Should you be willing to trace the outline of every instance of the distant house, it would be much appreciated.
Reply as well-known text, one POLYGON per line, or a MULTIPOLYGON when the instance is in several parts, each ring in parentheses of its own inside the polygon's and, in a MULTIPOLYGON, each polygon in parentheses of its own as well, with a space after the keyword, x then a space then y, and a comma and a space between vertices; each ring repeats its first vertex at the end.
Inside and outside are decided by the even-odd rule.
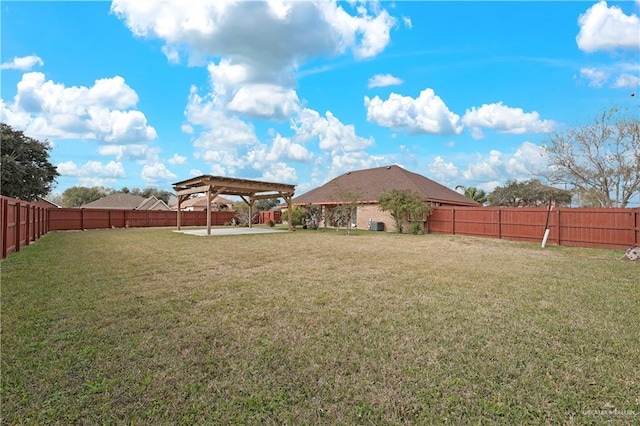
POLYGON ((31 202, 31 204, 42 208, 60 208, 62 207, 56 204, 39 196, 36 200, 31 202))
POLYGON ((114 193, 100 199, 81 206, 81 208, 90 209, 103 209, 126 210, 171 210, 169 206, 163 201, 154 196, 146 198, 141 196, 127 193, 114 193))
POLYGON ((357 208, 351 221, 360 229, 368 229, 371 222, 384 223, 384 230, 395 230, 395 225, 389 213, 381 211, 378 205, 379 195, 394 190, 408 190, 417 195, 432 206, 479 206, 480 204, 453 190, 423 176, 406 170, 396 165, 348 172, 319 187, 297 197, 292 200, 293 205, 319 205, 326 209, 331 209, 337 205, 357 201, 357 208))
MULTIPOLYGON (((207 211, 207 196, 196 196, 183 201, 181 204, 181 210, 186 211, 207 211)), ((233 206, 234 202, 220 196, 217 196, 211 200, 211 211, 228 211, 233 210, 233 206)), ((172 205, 172 210, 177 210, 177 196, 176 198, 175 204, 172 205)))

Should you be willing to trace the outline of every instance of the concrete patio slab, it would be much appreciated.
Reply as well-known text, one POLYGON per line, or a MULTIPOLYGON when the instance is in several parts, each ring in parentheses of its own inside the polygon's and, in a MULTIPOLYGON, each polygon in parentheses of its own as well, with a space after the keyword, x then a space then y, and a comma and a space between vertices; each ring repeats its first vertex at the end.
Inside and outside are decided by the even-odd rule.
MULTIPOLYGON (((212 226, 210 236, 238 235, 259 234, 287 232, 287 230, 272 228, 259 228, 237 227, 213 228, 212 226)), ((173 230, 174 232, 200 236, 208 236, 206 228, 202 229, 173 230)))

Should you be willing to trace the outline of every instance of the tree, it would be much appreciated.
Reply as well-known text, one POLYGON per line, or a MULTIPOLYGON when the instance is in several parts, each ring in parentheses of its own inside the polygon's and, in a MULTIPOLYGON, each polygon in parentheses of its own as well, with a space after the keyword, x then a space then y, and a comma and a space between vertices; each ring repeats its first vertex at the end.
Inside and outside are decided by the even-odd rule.
POLYGON ((308 218, 310 222, 310 226, 314 229, 318 228, 322 213, 322 207, 319 205, 314 205, 309 203, 304 206, 306 218, 308 218))
POLYGON ((554 201, 556 205, 566 205, 570 204, 572 197, 571 191, 564 190, 544 185, 538 179, 533 179, 525 182, 518 182, 514 180, 509 180, 504 187, 497 187, 488 197, 489 205, 496 206, 523 207, 535 207, 546 206, 550 200, 554 201))
POLYGON ((268 211, 277 206, 281 203, 280 202, 279 198, 268 198, 266 199, 260 199, 255 201, 254 205, 254 209, 257 211, 268 211))
POLYGON ((634 195, 640 193, 640 120, 637 114, 629 113, 628 109, 612 107, 595 118, 592 123, 553 133, 547 141, 544 149, 551 166, 546 176, 550 182, 571 184, 579 193, 587 194, 603 207, 626 207, 634 195))
POLYGON ((27 136, 21 131, 14 130, 8 125, 0 122, 1 157, 0 161, 1 179, 1 193, 6 196, 31 201, 50 193, 57 177, 59 174, 55 166, 50 163, 49 156, 50 144, 27 136))
POLYGON ((479 190, 475 187, 466 187, 462 185, 457 185, 455 190, 462 189, 464 196, 473 200, 481 204, 485 204, 487 201, 487 193, 483 190, 479 190))
POLYGON ((169 191, 156 189, 150 187, 142 189, 138 188, 134 188, 130 191, 128 187, 123 187, 120 192, 133 194, 134 195, 138 195, 147 198, 154 196, 158 199, 163 201, 168 204, 171 195, 172 195, 169 191))
POLYGON ((357 222, 357 214, 358 202, 361 197, 361 189, 357 187, 356 188, 348 189, 337 186, 334 192, 334 198, 341 201, 336 206, 329 211, 329 218, 331 222, 335 223, 338 232, 343 223, 347 231, 347 235, 350 235, 350 231, 352 228, 352 223, 355 218, 357 222))
POLYGON ((98 186, 92 187, 87 187, 76 186, 69 188, 62 193, 61 204, 64 207, 79 207, 83 205, 102 198, 114 192, 111 188, 99 187, 98 186))
POLYGON ((412 229, 414 233, 422 232, 422 219, 425 214, 431 214, 431 208, 419 196, 408 190, 391 190, 380 195, 379 200, 379 206, 382 211, 389 211, 394 220, 396 229, 399 233, 403 233, 404 224, 405 220, 408 216, 414 224, 412 229))
MULTIPOLYGON (((291 219, 292 218, 291 224, 294 226, 301 225, 303 219, 305 215, 305 210, 300 206, 296 205, 292 207, 291 219)), ((282 211, 282 220, 289 222, 289 210, 282 211)))

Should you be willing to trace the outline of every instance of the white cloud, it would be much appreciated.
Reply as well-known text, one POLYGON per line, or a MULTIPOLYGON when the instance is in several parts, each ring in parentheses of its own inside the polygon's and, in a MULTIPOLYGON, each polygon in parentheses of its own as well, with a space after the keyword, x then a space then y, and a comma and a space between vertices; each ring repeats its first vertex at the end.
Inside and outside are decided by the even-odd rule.
POLYGON ((363 4, 356 8, 356 14, 352 15, 334 1, 276 2, 256 2, 212 0, 186 3, 182 1, 144 2, 137 0, 114 0, 111 9, 136 36, 161 39, 165 44, 167 56, 173 58, 176 51, 184 51, 194 63, 205 57, 229 57, 237 64, 250 65, 255 72, 291 69, 311 57, 338 54, 350 48, 357 57, 371 57, 382 51, 389 42, 389 32, 396 20, 376 4, 363 4))
POLYGON ((412 22, 410 17, 404 16, 403 15, 402 19, 405 26, 406 27, 410 29, 412 28, 412 22))
POLYGON ((296 132, 296 138, 300 140, 307 141, 315 137, 319 139, 319 146, 322 150, 345 151, 359 151, 364 149, 373 144, 373 139, 361 137, 356 134, 354 126, 344 124, 328 110, 323 118, 318 112, 311 109, 305 108, 293 122, 292 127, 296 132))
POLYGON ((597 69, 593 67, 589 67, 587 68, 582 68, 580 71, 581 76, 589 80, 589 86, 598 88, 603 86, 609 77, 608 73, 602 69, 597 69))
POLYGON ((148 125, 146 118, 142 112, 131 108, 135 106, 138 100, 136 92, 127 85, 121 76, 96 80, 92 87, 78 86, 67 87, 63 84, 44 79, 45 75, 38 72, 24 73, 21 80, 17 85, 17 92, 12 103, 7 105, 3 104, 3 119, 8 119, 10 125, 25 129, 27 133, 35 137, 50 138, 88 139, 114 143, 148 143, 157 137, 155 129, 148 125))
POLYGON ((62 176, 73 177, 77 177, 79 186, 102 186, 107 184, 116 182, 118 178, 122 178, 126 177, 123 165, 119 162, 111 161, 106 164, 96 161, 90 161, 81 166, 76 165, 73 161, 58 163, 57 168, 58 173, 62 176))
POLYGON ((141 172, 141 176, 145 183, 152 185, 164 183, 177 178, 177 176, 167 168, 164 164, 160 163, 156 163, 154 164, 150 164, 144 165, 141 172))
POLYGON ((234 149, 240 145, 249 145, 257 143, 257 138, 252 125, 236 117, 230 116, 216 108, 215 99, 210 96, 200 97, 193 86, 191 91, 185 112, 186 117, 191 124, 205 127, 206 130, 199 135, 194 145, 199 148, 216 150, 229 148, 234 149))
POLYGON ((182 165, 186 164, 187 160, 187 157, 179 155, 180 154, 175 153, 168 161, 170 164, 175 165, 182 165))
POLYGON ((530 133, 546 133, 554 129, 555 123, 550 120, 542 120, 538 112, 524 112, 522 108, 514 108, 506 106, 501 102, 490 104, 485 104, 478 108, 467 109, 461 121, 467 126, 472 128, 472 135, 476 138, 482 137, 481 128, 487 128, 495 130, 502 133, 511 133, 515 134, 530 133))
POLYGON ((399 129, 406 129, 411 133, 437 134, 446 135, 462 133, 462 126, 458 115, 450 111, 440 97, 436 96, 434 90, 429 88, 422 91, 416 99, 391 92, 388 99, 384 101, 376 95, 373 99, 365 96, 364 101, 367 111, 367 120, 382 126, 399 129))
POLYGON ((352 152, 342 152, 344 153, 335 152, 331 154, 330 159, 329 166, 325 169, 323 171, 328 180, 349 171, 376 167, 392 163, 388 157, 372 155, 364 151, 356 151, 352 152))
POLYGON ((144 162, 151 161, 153 162, 158 160, 159 148, 150 146, 145 144, 115 145, 109 145, 103 145, 98 148, 98 154, 106 156, 115 156, 117 161, 130 160, 144 162))
POLYGON ((468 181, 471 180, 485 180, 498 178, 501 174, 503 163, 503 153, 497 150, 491 150, 488 157, 477 156, 479 157, 477 161, 469 164, 467 168, 462 174, 463 178, 468 181))
POLYGON ((208 65, 216 108, 224 112, 231 111, 252 117, 283 120, 300 110, 299 99, 294 89, 295 83, 294 73, 303 63, 312 58, 338 55, 350 50, 356 58, 372 57, 381 52, 390 42, 390 30, 397 21, 376 3, 364 3, 353 6, 355 13, 348 12, 334 1, 285 2, 278 0, 263 2, 208 0, 196 2, 171 1, 155 2, 143 2, 136 0, 114 0, 111 9, 129 28, 135 36, 159 39, 164 43, 163 51, 171 63, 179 60, 180 54, 186 55, 191 65, 203 65, 212 59, 219 61, 208 65))
POLYGON ((262 170, 271 169, 272 164, 283 163, 286 161, 303 162, 307 163, 313 161, 313 154, 306 148, 300 144, 292 142, 289 138, 282 137, 280 134, 276 134, 270 149, 266 144, 261 144, 248 152, 246 156, 246 163, 252 168, 256 170, 262 170))
POLYGON ((458 177, 459 171, 457 167, 451 162, 446 162, 441 156, 437 156, 432 163, 428 164, 429 175, 439 182, 451 181, 450 180, 458 177))
POLYGON ((291 89, 287 89, 280 86, 267 84, 251 84, 240 87, 227 105, 227 109, 250 117, 283 120, 299 109, 299 100, 295 91, 291 89))
POLYGON ((390 74, 379 74, 372 77, 368 80, 368 88, 382 87, 393 86, 401 85, 404 81, 390 74))
POLYGON ((507 180, 513 179, 518 180, 527 180, 533 178, 547 167, 547 160, 543 155, 542 147, 531 142, 524 142, 512 153, 505 153, 498 150, 492 150, 486 154, 477 154, 467 157, 458 157, 455 162, 446 159, 442 156, 438 156, 427 166, 430 176, 443 185, 454 188, 458 185, 471 186, 491 192, 496 187, 505 184, 507 180))
POLYGON ((278 182, 283 183, 296 184, 298 180, 298 177, 295 169, 282 162, 277 163, 273 163, 269 169, 264 171, 260 179, 265 181, 272 182, 278 182))
POLYGON ((277 134, 273 141, 271 150, 267 159, 268 161, 287 160, 302 162, 308 162, 312 160, 313 154, 308 149, 301 145, 293 142, 288 138, 282 137, 281 135, 277 134))
POLYGON ((591 52, 602 50, 629 49, 640 49, 640 19, 636 14, 626 15, 618 6, 613 6, 609 7, 605 1, 601 1, 591 7, 583 14, 578 19, 580 30, 576 38, 578 46, 582 51, 591 52))
POLYGON ((620 75, 619 75, 613 85, 614 87, 619 88, 636 88, 640 87, 640 78, 636 75, 625 73, 620 75))
POLYGON ((542 147, 531 142, 525 142, 520 145, 512 156, 505 161, 505 170, 508 175, 517 178, 531 178, 532 174, 542 171, 547 164, 542 147))
POLYGON ((36 66, 43 66, 44 64, 43 60, 39 56, 35 55, 31 55, 23 57, 14 57, 11 61, 0 64, 0 69, 4 70, 7 69, 12 69, 26 71, 30 70, 36 66))

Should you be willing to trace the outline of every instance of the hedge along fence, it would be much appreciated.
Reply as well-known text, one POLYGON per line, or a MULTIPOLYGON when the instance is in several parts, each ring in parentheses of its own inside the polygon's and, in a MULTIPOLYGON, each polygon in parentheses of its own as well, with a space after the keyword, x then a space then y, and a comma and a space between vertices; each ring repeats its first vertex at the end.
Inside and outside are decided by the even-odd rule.
MULTIPOLYGON (((18 251, 23 247, 28 245, 47 233, 53 231, 133 227, 154 227, 177 226, 177 211, 104 210, 100 209, 58 208, 48 208, 8 197, 0 196, 0 238, 2 242, 1 257, 5 258, 10 254, 18 251)), ((207 220, 206 211, 182 211, 181 216, 183 226, 206 226, 207 220)), ((234 213, 229 211, 211 212, 211 225, 223 225, 228 223, 234 218, 234 213)))
MULTIPOLYGON (((550 232, 548 244, 599 248, 622 249, 640 245, 640 209, 598 208, 554 208, 550 211, 548 226, 550 232)), ((541 242, 545 231, 548 209, 544 208, 463 207, 462 207, 435 207, 426 224, 425 231, 429 233, 454 234, 536 242, 541 242)))

